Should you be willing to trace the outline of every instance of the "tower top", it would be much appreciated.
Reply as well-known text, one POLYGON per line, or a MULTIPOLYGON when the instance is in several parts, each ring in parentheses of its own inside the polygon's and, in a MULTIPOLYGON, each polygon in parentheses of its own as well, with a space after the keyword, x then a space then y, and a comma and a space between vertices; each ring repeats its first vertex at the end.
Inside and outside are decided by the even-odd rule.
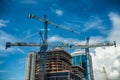
POLYGON ((76 49, 75 52, 71 53, 72 56, 81 55, 85 55, 85 52, 80 49, 76 49))

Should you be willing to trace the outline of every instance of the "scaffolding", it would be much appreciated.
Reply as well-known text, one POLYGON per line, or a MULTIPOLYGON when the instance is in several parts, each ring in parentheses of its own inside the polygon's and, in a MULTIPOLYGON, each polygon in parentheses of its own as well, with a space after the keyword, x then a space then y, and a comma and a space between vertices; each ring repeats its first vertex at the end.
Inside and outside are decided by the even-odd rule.
POLYGON ((76 74, 78 76, 82 78, 84 78, 84 74, 85 70, 80 66, 72 66, 72 72, 76 74))
POLYGON ((71 69, 71 65, 72 67, 71 60, 72 59, 71 55, 70 55, 66 52, 64 50, 56 49, 54 50, 48 51, 47 54, 46 69, 47 73, 54 72, 58 72, 69 71, 70 73, 71 69))
POLYGON ((68 53, 62 49, 61 48, 57 48, 57 49, 47 51, 47 54, 46 67, 47 76, 47 80, 83 80, 84 78, 84 69, 80 66, 72 66, 71 59, 72 61, 72 56, 68 53))
POLYGON ((55 72, 51 73, 48 73, 47 76, 47 80, 82 80, 81 77, 78 76, 72 72, 55 72))

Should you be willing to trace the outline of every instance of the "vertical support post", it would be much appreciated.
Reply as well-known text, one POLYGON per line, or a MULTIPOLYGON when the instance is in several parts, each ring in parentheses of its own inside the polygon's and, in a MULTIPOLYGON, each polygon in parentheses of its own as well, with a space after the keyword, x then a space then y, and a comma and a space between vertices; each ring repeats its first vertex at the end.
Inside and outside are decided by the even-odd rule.
POLYGON ((47 80, 46 67, 46 59, 47 55, 46 51, 48 47, 47 39, 48 33, 48 21, 46 19, 46 15, 44 15, 44 21, 45 19, 44 26, 44 43, 43 41, 44 49, 43 47, 44 51, 43 49, 44 59, 44 67, 43 65, 44 71, 44 80, 47 80))
MULTIPOLYGON (((46 70, 46 59, 47 55, 46 51, 48 47, 47 41, 48 29, 48 21, 46 19, 46 15, 44 15, 44 35, 42 41, 43 39, 43 43, 41 47, 40 48, 40 55, 39 53, 40 57, 40 63, 41 67, 40 76, 41 77, 40 80, 46 80, 47 79, 46 70)), ((41 34, 40 33, 40 35, 41 35, 41 34)))
MULTIPOLYGON (((45 44, 47 44, 47 40, 48 30, 48 21, 46 19, 46 15, 44 15, 44 21, 45 19, 44 24, 44 31, 45 29, 44 34, 44 40, 45 44)), ((47 46, 46 45, 46 47, 47 47, 47 46)))
MULTIPOLYGON (((85 49, 86 56, 87 60, 87 71, 86 76, 87 74, 87 80, 90 80, 90 70, 89 57, 89 47, 85 49)), ((91 38, 87 37, 86 40, 86 45, 90 46, 89 45, 89 39, 91 38)))

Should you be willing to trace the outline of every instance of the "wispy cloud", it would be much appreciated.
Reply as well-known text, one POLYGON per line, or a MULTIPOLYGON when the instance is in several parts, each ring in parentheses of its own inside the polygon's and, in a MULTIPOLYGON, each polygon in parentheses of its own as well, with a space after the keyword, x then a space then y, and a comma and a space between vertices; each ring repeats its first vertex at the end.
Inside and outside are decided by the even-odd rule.
POLYGON ((0 28, 5 27, 6 27, 7 23, 9 23, 9 20, 6 20, 0 19, 0 28))
MULTIPOLYGON (((43 31, 46 29, 42 28, 40 29, 37 30, 43 31)), ((52 29, 48 28, 47 30, 50 31, 52 29)))
POLYGON ((23 64, 22 65, 25 64, 26 60, 26 58, 22 58, 18 60, 18 64, 21 64, 19 65, 23 64))
POLYGON ((94 36, 90 37, 90 44, 96 44, 104 42, 106 42, 106 39, 104 37, 100 36, 98 36, 92 37, 94 36))
POLYGON ((60 9, 56 9, 55 13, 59 16, 62 16, 63 15, 63 11, 60 9))
MULTIPOLYGON (((80 40, 73 38, 66 38, 56 35, 52 35, 54 36, 50 36, 48 39, 48 40, 50 43, 55 42, 60 42, 74 44, 82 44, 82 45, 86 44, 86 40, 80 40)), ((90 39, 89 44, 91 45, 94 44, 92 45, 96 44, 99 44, 104 42, 105 44, 106 40, 104 37, 100 36, 95 36, 97 37, 90 37, 90 39)))
POLYGON ((8 34, 5 32, 1 30, 0 31, 0 52, 9 52, 14 50, 12 49, 5 50, 7 49, 5 49, 6 43, 6 42, 10 42, 17 41, 14 37, 9 34, 8 34))
POLYGON ((84 32, 91 29, 96 29, 100 31, 101 33, 101 31, 106 29, 104 25, 103 24, 103 20, 97 17, 93 16, 91 16, 88 21, 84 23, 84 27, 83 30, 84 32))
POLYGON ((7 78, 10 80, 19 80, 16 78, 7 78))
POLYGON ((3 64, 4 62, 5 61, 0 61, 0 64, 3 64))
MULTIPOLYGON (((40 29, 36 29, 39 31, 35 32, 34 32, 30 29, 25 31, 22 33, 24 35, 23 38, 22 38, 18 41, 25 42, 39 42, 38 38, 40 38, 39 33, 40 29), (32 38, 32 39, 31 40, 31 38, 32 38)), ((41 31, 42 31, 42 30, 41 29, 41 31)))
POLYGON ((6 44, 6 42, 17 42, 18 40, 16 38, 9 34, 1 30, 0 31, 0 56, 3 56, 8 55, 3 53, 8 53, 13 52, 11 53, 18 51, 22 53, 24 53, 24 51, 18 48, 11 48, 6 50, 5 48, 6 44))
POLYGON ((65 23, 61 24, 62 26, 70 28, 72 30, 80 31, 79 30, 80 27, 82 27, 78 24, 74 23, 70 22, 72 23, 68 22, 63 22, 65 23))
POLYGON ((71 38, 64 38, 57 35, 56 35, 49 37, 48 41, 51 42, 61 42, 68 43, 72 43, 75 42, 73 43, 79 42, 79 40, 71 38))
POLYGON ((23 70, 25 68, 26 64, 26 58, 21 58, 17 60, 18 65, 19 65, 18 69, 23 70))
POLYGON ((9 71, 4 70, 0 70, 0 73, 4 73, 9 71))

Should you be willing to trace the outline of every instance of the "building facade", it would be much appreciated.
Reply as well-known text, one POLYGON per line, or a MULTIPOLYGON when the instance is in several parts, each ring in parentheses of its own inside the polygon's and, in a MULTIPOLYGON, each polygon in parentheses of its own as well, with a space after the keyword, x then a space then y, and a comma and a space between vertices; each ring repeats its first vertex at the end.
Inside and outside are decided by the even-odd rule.
POLYGON ((27 63, 26 68, 26 75, 25 80, 35 80, 35 72, 36 58, 36 54, 37 56, 36 52, 30 52, 27 58, 27 62, 25 63, 27 63))
POLYGON ((56 48, 58 49, 51 50, 47 52, 47 61, 46 65, 47 75, 47 80, 82 80, 83 73, 83 69, 80 67, 76 66, 72 66, 72 56, 68 53, 62 49, 60 48, 56 48))
POLYGON ((37 53, 35 52, 31 52, 28 54, 27 61, 27 65, 26 76, 25 80, 85 80, 83 79, 84 75, 84 69, 80 66, 77 65, 77 66, 72 65, 72 56, 68 53, 62 49, 58 48, 56 49, 47 51, 46 54, 46 62, 44 62, 44 60, 39 56, 41 56, 38 51, 37 53), (46 69, 46 74, 44 75, 43 69, 43 65, 40 64, 44 64, 43 63, 47 64, 45 65, 46 69))
POLYGON ((87 61, 87 57, 85 53, 86 52, 84 52, 79 49, 77 49, 74 53, 70 54, 72 55, 72 62, 73 66, 82 66, 84 69, 85 70, 84 75, 86 79, 87 80, 94 80, 93 72, 92 59, 91 55, 89 53, 88 58, 89 64, 87 61))

